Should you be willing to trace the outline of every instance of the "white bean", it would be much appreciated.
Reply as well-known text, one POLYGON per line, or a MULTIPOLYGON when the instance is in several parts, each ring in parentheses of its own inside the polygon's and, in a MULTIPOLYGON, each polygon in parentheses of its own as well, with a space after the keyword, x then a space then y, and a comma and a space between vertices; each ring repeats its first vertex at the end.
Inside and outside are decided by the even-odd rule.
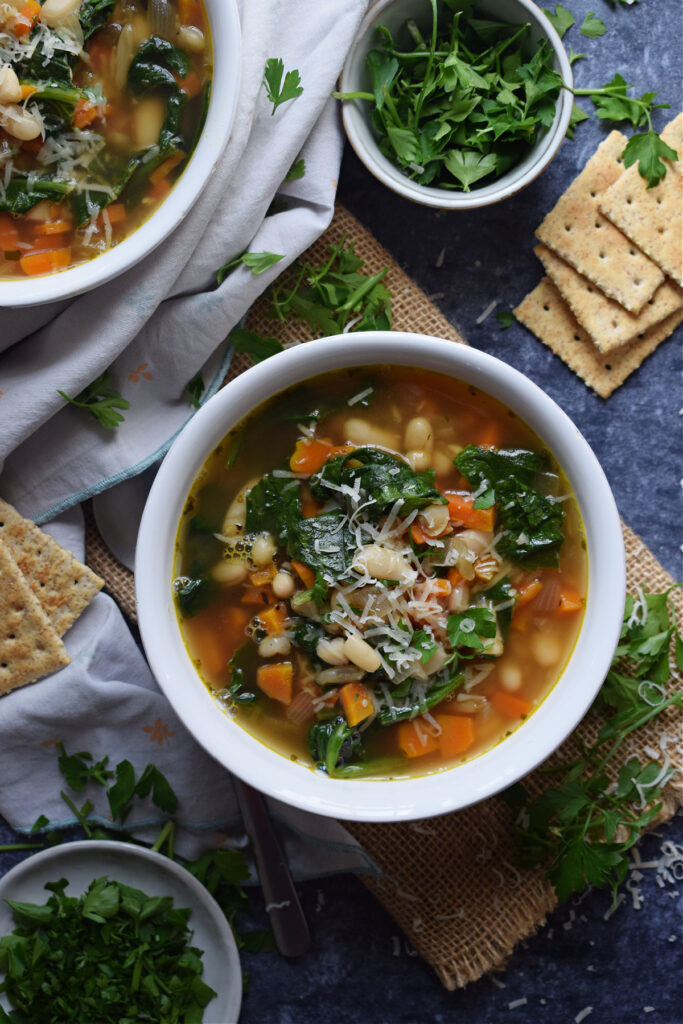
POLYGON ((377 544, 371 544, 357 550, 353 562, 353 567, 356 571, 365 572, 377 579, 405 580, 413 571, 410 563, 397 552, 388 548, 384 548, 377 544))
POLYGON ((273 635, 267 637, 260 642, 258 648, 258 653, 261 658, 270 658, 278 656, 285 656, 289 654, 291 649, 291 644, 289 639, 282 635, 273 635))
POLYGON ((520 667, 513 663, 503 663, 499 669, 499 677, 502 687, 511 692, 520 689, 522 682, 522 673, 520 667))
POLYGON ((457 534, 457 540, 463 543, 476 555, 481 554, 490 544, 493 537, 492 533, 488 531, 480 531, 471 529, 467 529, 457 534))
POLYGON ((381 660, 377 652, 365 641, 356 635, 350 635, 344 642, 343 651, 347 658, 354 664, 366 672, 374 672, 381 666, 381 660))
POLYGON ((276 545, 274 540, 269 533, 265 532, 258 535, 253 543, 251 555, 253 560, 256 565, 261 566, 269 565, 272 561, 276 550, 276 545))
POLYGON ((22 99, 22 90, 17 76, 14 70, 10 64, 5 64, 0 69, 0 103, 16 103, 22 99))
POLYGON ((430 467, 431 457, 429 452, 423 449, 416 450, 409 450, 406 455, 409 464, 414 472, 423 472, 430 467))
POLYGON ((466 610, 469 605, 469 587, 466 582, 462 581, 452 588, 449 600, 449 611, 458 613, 466 610))
POLYGON ((233 562, 226 559, 214 566, 211 572, 212 577, 218 581, 226 585, 231 586, 239 584, 245 581, 248 573, 247 566, 242 562, 233 562))
POLYGON ((178 45, 184 50, 195 53, 199 53, 204 51, 206 43, 203 32, 197 27, 188 25, 183 25, 178 29, 177 36, 178 45))
POLYGON ((533 656, 537 663, 544 667, 549 667, 555 664, 559 660, 561 652, 559 640, 555 636, 543 633, 537 633, 531 639, 531 648, 533 656))
POLYGON ((333 639, 321 639, 316 646, 316 654, 320 659, 328 664, 338 666, 348 664, 348 659, 344 652, 344 639, 340 637, 333 639))
POLYGON ((40 123, 32 114, 15 104, 0 106, 0 126, 9 134, 22 141, 32 140, 40 136, 42 128, 40 123))
POLYGON ((404 448, 407 450, 420 450, 418 449, 430 450, 433 446, 433 429, 429 420, 424 417, 414 417, 407 424, 404 437, 404 448))
POLYGON ((134 131, 135 141, 138 147, 145 148, 154 145, 158 142, 159 137, 166 113, 166 108, 161 97, 153 96, 140 100, 134 110, 134 131))
POLYGON ((442 504, 433 504, 426 507, 420 512, 418 517, 421 521, 426 533, 432 536, 438 536, 446 530, 449 524, 449 512, 448 505, 442 504))
POLYGON ((322 686, 331 685, 340 685, 344 683, 357 680, 362 674, 356 666, 344 665, 324 669, 316 674, 315 679, 316 683, 322 686))
POLYGON ((399 440, 397 434, 357 417, 353 417, 347 420, 344 425, 344 435, 346 440, 356 445, 378 445, 395 450, 398 448, 399 440))
POLYGON ((448 659, 448 655, 445 649, 442 645, 439 645, 431 656, 422 667, 427 675, 430 675, 440 670, 448 659))
POLYGON ((229 536, 242 533, 245 524, 247 496, 249 492, 255 485, 260 478, 256 477, 250 480, 242 487, 233 500, 228 509, 221 528, 221 532, 225 535, 229 536))
POLYGON ((432 465, 438 477, 445 477, 449 475, 453 472, 454 466, 451 458, 445 453, 441 451, 437 451, 433 453, 432 460, 432 465))
POLYGON ((54 28, 59 26, 71 15, 80 9, 82 0, 45 0, 40 12, 40 20, 50 27, 54 28))
POLYGON ((294 592, 295 586, 294 579, 289 573, 282 571, 278 571, 275 576, 272 582, 272 586, 274 594, 277 598, 283 599, 291 597, 294 592))

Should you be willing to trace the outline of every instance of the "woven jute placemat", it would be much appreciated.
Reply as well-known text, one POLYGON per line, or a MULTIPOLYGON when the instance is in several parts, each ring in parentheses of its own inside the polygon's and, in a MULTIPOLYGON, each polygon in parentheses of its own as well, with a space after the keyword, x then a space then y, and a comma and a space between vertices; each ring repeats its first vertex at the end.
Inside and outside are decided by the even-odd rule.
MULTIPOLYGON (((364 882, 386 908, 448 989, 459 988, 504 964, 518 942, 532 934, 556 905, 555 893, 541 871, 522 870, 515 864, 514 831, 510 812, 501 799, 494 798, 462 811, 415 822, 392 824, 344 823, 383 871, 382 879, 362 877, 364 882)), ((304 256, 313 263, 322 261, 331 243, 337 244, 345 235, 355 242, 356 252, 365 260, 369 274, 388 266, 386 280, 393 293, 393 323, 395 330, 413 330, 461 343, 465 341, 378 243, 346 210, 338 208, 330 228, 304 256)), ((646 757, 645 747, 658 747, 662 732, 673 738, 668 750, 675 773, 666 790, 659 822, 670 818, 683 802, 683 720, 679 712, 668 710, 657 723, 638 731, 625 754, 646 757)), ((106 588, 132 620, 136 618, 133 575, 113 558, 98 532, 92 515, 86 509, 86 555, 88 564, 106 580, 106 588)), ((636 535, 623 524, 629 591, 641 585, 648 591, 662 592, 674 582, 636 535)), ((260 299, 247 317, 247 327, 286 341, 302 340, 306 328, 280 324, 268 319, 268 302, 260 299)), ((601 724, 600 716, 592 712, 550 761, 568 760, 579 755, 576 736, 585 741, 594 741, 601 724)), ((248 358, 236 355, 226 380, 231 380, 251 364, 248 358)), ((532 794, 540 791, 547 783, 537 771, 523 781, 532 794)), ((679 590, 674 597, 679 617, 683 620, 683 599, 679 590)))

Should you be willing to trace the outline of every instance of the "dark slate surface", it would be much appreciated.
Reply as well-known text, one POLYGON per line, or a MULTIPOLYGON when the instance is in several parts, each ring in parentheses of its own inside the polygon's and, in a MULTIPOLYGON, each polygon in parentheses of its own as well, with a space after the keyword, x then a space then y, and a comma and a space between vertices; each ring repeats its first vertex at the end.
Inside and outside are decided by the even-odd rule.
MULTIPOLYGON (((305 884, 300 888, 313 933, 312 951, 299 962, 285 962, 275 954, 244 955, 250 979, 240 1024, 318 1024, 324 1020, 354 1024, 420 1024, 466 1020, 470 1024, 570 1024, 590 1006, 589 1024, 681 1024, 683 1017, 683 932, 681 922, 683 870, 680 864, 667 880, 653 868, 643 869, 641 910, 631 891, 609 919, 610 896, 599 891, 557 911, 537 935, 519 947, 495 986, 488 977, 458 993, 447 993, 388 916, 354 877, 340 877, 305 884)), ((502 331, 494 318, 497 311, 512 308, 538 281, 542 272, 532 253, 534 228, 607 132, 595 119, 578 127, 575 142, 565 142, 556 160, 536 183, 504 204, 466 214, 444 215, 409 204, 381 187, 347 151, 340 178, 340 199, 376 235, 473 345, 498 356, 529 375, 563 407, 588 439, 606 471, 622 515, 676 578, 683 578, 683 504, 681 490, 682 330, 662 347, 606 402, 587 390, 582 382, 519 324, 502 331), (494 298, 497 310, 480 326, 475 321, 494 298), (434 265, 443 248, 443 266, 434 265)), ((577 87, 603 85, 618 71, 641 92, 661 88, 660 99, 678 110, 682 92, 680 0, 643 0, 638 6, 611 8, 605 0, 568 0, 579 24, 593 7, 610 30, 601 39, 584 39, 575 26, 564 40, 589 57, 574 66, 577 87)), ((681 817, 641 844, 642 861, 655 862, 669 843, 683 848, 683 821, 681 817)), ((265 923, 259 893, 252 894, 254 922, 265 923)), ((8 869, 21 855, 0 853, 0 872, 8 869)), ((670 115, 664 110, 656 113, 655 127, 661 129, 670 115)), ((0 841, 12 841, 12 832, 0 826, 0 841)))

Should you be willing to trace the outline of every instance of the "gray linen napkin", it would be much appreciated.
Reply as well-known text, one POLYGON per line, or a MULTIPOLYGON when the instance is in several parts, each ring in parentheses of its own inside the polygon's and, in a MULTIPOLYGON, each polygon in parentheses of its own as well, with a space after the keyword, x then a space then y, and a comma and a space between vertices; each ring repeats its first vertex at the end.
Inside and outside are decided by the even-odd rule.
MULTIPOLYGON (((206 850, 220 845, 241 846, 245 839, 229 772, 210 757, 192 738, 158 688, 114 601, 100 593, 64 637, 72 663, 44 680, 12 692, 0 700, 0 813, 17 831, 27 833, 39 815, 45 814, 53 830, 76 824, 75 816, 60 796, 60 790, 67 788, 58 768, 57 741, 61 740, 68 752, 89 751, 97 761, 108 754, 111 769, 121 760, 129 759, 139 776, 147 763, 152 762, 166 775, 178 797, 176 848, 183 857, 195 857, 206 850)), ((278 826, 295 879, 302 879, 346 871, 379 873, 377 868, 348 833, 337 822, 269 800, 270 810, 278 826)), ((80 509, 72 509, 49 526, 50 534, 79 558, 83 559, 83 523, 80 509)), ((140 839, 153 844, 165 818, 150 800, 138 802, 126 825, 140 839)), ((89 798, 95 806, 94 818, 111 825, 108 803, 102 789, 91 785, 81 794, 67 793, 78 804, 89 798)))
POLYGON ((237 116, 227 148, 198 203, 173 234, 144 261, 114 281, 69 302, 21 310, 0 309, 0 472, 0 493, 30 516, 44 522, 78 501, 135 474, 159 458, 191 413, 184 385, 201 369, 209 394, 219 385, 226 356, 225 336, 269 283, 325 229, 331 219, 342 147, 338 112, 330 96, 365 6, 365 0, 319 0, 313 5, 294 0, 248 0, 242 7, 243 67, 237 116), (75 395, 110 366, 114 384, 132 404, 122 425, 110 432, 65 403, 56 391, 75 395), (261 82, 267 57, 282 57, 286 69, 299 69, 304 93, 273 112, 261 82), (261 276, 240 266, 217 288, 215 274, 219 267, 245 250, 281 253, 285 258, 261 276), (304 177, 283 185, 288 169, 300 155, 307 163, 304 177), (286 200, 284 211, 268 213, 275 195, 286 200))

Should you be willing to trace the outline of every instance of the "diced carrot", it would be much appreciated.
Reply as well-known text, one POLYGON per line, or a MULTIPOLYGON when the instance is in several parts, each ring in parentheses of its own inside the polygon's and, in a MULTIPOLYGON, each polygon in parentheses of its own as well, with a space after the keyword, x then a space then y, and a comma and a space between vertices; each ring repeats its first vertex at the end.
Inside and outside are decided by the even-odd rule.
POLYGON ((0 213, 0 250, 8 250, 13 251, 17 249, 17 245, 20 239, 19 232, 16 224, 11 215, 4 213, 0 213))
POLYGON ((14 25, 14 35, 20 38, 30 32, 33 28, 40 14, 41 8, 41 4, 36 0, 28 0, 17 14, 14 25))
POLYGON ((349 682, 340 687, 339 694, 346 719, 349 726, 353 727, 373 714, 374 710, 368 687, 360 682, 349 682))
POLYGON ((429 543, 429 538, 417 521, 414 519, 409 528, 410 535, 413 543, 419 546, 429 543))
POLYGON ((179 151, 171 156, 152 171, 149 178, 152 183, 156 184, 165 178, 185 157, 185 153, 179 151))
POLYGON ((354 446, 347 444, 341 444, 343 445, 331 446, 328 457, 331 458, 341 455, 345 455, 348 454, 354 450, 354 446))
POLYGON ((74 126, 79 129, 83 129, 97 119, 99 112, 97 105, 91 101, 81 97, 77 102, 74 110, 73 119, 74 126))
POLYGON ((107 206, 106 209, 109 219, 111 225, 123 222, 126 218, 126 211, 123 203, 115 203, 107 206))
POLYGON ((262 588, 258 588, 251 586, 244 589, 240 600, 242 604, 249 606, 267 606, 268 600, 268 593, 262 588))
POLYGON ((21 89, 22 97, 21 95, 22 100, 27 99, 37 91, 38 91, 38 87, 30 84, 21 84, 21 89))
POLYGON ((435 715, 435 719, 442 730, 437 738, 438 747, 443 758, 450 758, 463 752, 469 748, 474 741, 474 725, 472 719, 465 716, 445 714, 435 715))
POLYGON ((444 578, 438 578, 433 580, 430 584, 432 591, 437 597, 444 598, 450 596, 451 590, 452 589, 450 581, 444 578))
POLYGON ((205 672, 210 676, 218 675, 225 670, 232 652, 235 648, 234 638, 229 635, 220 625, 213 610, 208 610, 187 620, 187 630, 192 646, 198 657, 205 672))
POLYGON ((287 615, 285 607, 282 603, 278 603, 259 613, 258 617, 268 633, 281 633, 284 628, 287 615))
POLYGON ((202 14, 199 0, 178 0, 178 14, 179 20, 182 25, 193 25, 196 27, 202 27, 202 14))
POLYGON ((526 579, 514 585, 518 595, 514 613, 516 613, 518 609, 530 603, 543 587, 543 582, 540 576, 537 575, 526 579))
POLYGON ((191 70, 185 78, 176 77, 176 80, 181 90, 191 99, 196 96, 201 92, 202 86, 201 79, 195 70, 191 70))
POLYGON ((399 723, 397 730, 398 745, 402 752, 409 758, 419 757, 433 752, 438 749, 438 739, 432 732, 427 730, 424 723, 412 720, 399 723))
POLYGON ((490 697, 490 702, 493 707, 499 714, 512 719, 518 719, 528 715, 533 708, 532 704, 525 700, 503 691, 499 691, 490 697))
POLYGON ((278 663, 262 665, 257 668, 257 683, 260 689, 268 696, 286 705, 291 704, 293 695, 293 666, 291 662, 278 663))
POLYGON ((485 531, 493 531, 495 523, 495 512, 494 507, 487 509, 477 509, 473 507, 475 500, 472 495, 465 495, 448 492, 443 495, 447 498, 448 502, 450 520, 469 528, 485 531))
POLYGON ((48 236, 65 233, 71 230, 73 226, 72 221, 64 219, 48 221, 37 224, 34 228, 35 236, 48 236))
POLYGON ((69 247, 39 252, 35 252, 23 257, 19 260, 22 271, 29 276, 45 274, 67 267, 71 261, 71 251, 69 247))
POLYGON ((156 201, 161 200, 170 190, 171 186, 166 177, 160 181, 152 185, 148 192, 149 198, 156 201))
POLYGON ((558 606, 556 610, 561 614, 570 614, 580 610, 584 607, 584 602, 582 597, 578 590, 568 584, 564 584, 560 592, 558 606))
POLYGON ((304 438, 297 441, 295 450, 290 459, 290 468, 293 472, 305 474, 313 474, 321 468, 329 456, 331 444, 325 440, 319 439, 304 438))
POLYGON ((464 578, 459 571, 455 567, 451 567, 448 571, 447 577, 452 589, 459 585, 463 580, 464 578))
POLYGON ((305 494, 302 500, 302 515, 306 518, 310 518, 319 514, 322 507, 320 503, 309 494, 305 494))
POLYGON ((292 560, 292 566, 295 571, 306 588, 309 589, 314 585, 316 579, 316 575, 314 571, 304 564, 296 560, 292 560))

